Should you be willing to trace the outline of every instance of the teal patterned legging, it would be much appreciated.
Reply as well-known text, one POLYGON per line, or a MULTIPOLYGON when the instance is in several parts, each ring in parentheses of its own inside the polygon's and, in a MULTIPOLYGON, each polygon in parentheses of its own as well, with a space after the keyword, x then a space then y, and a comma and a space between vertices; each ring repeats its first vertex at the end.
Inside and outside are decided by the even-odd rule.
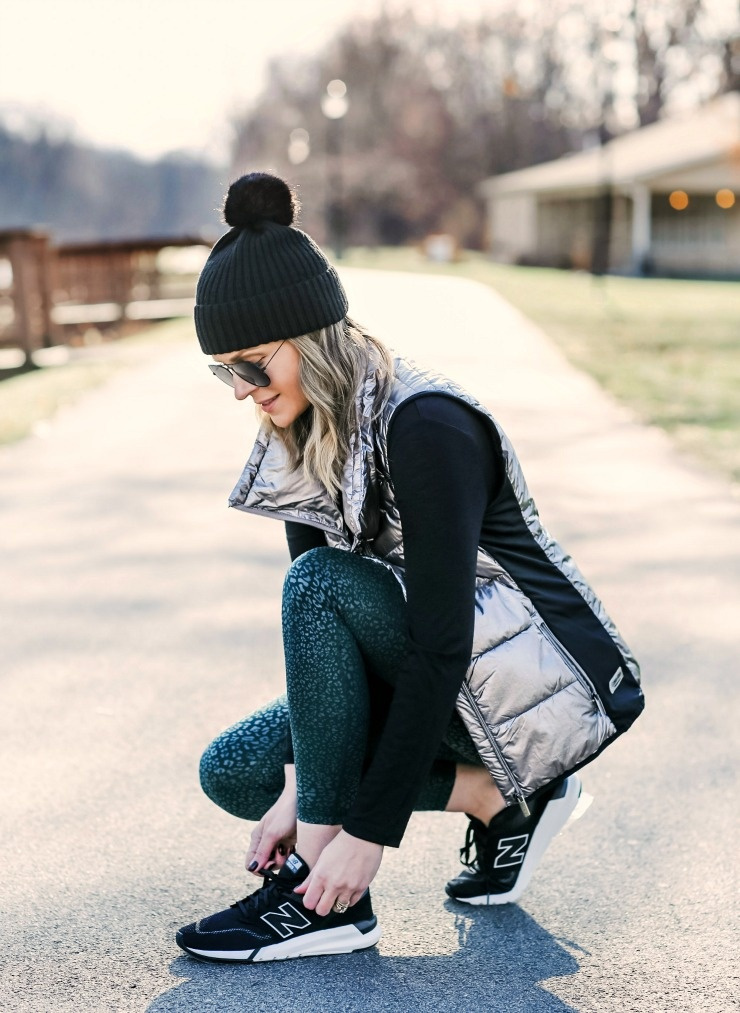
MULTIPOLYGON (((282 620, 286 669, 287 694, 221 733, 207 748, 200 763, 201 785, 208 796, 229 814, 257 821, 276 800, 284 786, 284 765, 292 736, 297 778, 299 820, 315 824, 340 824, 349 811, 383 725, 405 649, 404 597, 392 572, 376 562, 338 549, 315 548, 298 557, 288 570, 284 584, 282 620)), ((443 810, 450 796, 457 762, 480 764, 475 747, 459 717, 453 716, 433 767, 414 808, 418 810, 443 810)))

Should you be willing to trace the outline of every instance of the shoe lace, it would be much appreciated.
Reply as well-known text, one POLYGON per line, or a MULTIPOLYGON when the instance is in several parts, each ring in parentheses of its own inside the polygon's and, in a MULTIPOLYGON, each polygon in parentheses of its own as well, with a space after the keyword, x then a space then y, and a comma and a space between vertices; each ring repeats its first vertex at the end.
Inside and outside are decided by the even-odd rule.
POLYGON ((485 843, 485 828, 480 824, 476 825, 476 821, 470 820, 466 832, 465 841, 463 846, 460 850, 460 859, 462 864, 472 871, 479 871, 480 867, 480 855, 483 851, 485 843))
POLYGON ((254 892, 241 900, 236 901, 231 907, 238 910, 243 919, 247 922, 251 922, 270 907, 274 905, 278 895, 292 893, 292 889, 285 884, 277 881, 277 873, 266 869, 262 874, 264 878, 263 884, 254 892))

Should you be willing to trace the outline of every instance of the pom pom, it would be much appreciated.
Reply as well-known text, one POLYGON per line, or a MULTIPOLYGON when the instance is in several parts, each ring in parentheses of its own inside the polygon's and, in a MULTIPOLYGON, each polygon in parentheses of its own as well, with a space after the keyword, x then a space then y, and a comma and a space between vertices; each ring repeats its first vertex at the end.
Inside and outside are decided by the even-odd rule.
POLYGON ((288 226, 292 224, 299 210, 300 205, 292 190, 282 179, 265 173, 251 173, 243 176, 230 185, 226 198, 223 211, 224 219, 229 226, 253 226, 265 221, 271 221, 281 225, 288 226))

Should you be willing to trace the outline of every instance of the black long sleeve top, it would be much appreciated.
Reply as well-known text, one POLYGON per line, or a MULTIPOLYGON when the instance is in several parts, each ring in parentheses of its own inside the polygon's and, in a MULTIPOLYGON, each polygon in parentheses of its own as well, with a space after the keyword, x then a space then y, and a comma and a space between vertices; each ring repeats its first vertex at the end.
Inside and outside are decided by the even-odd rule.
MULTIPOLYGON (((390 471, 402 524, 405 560, 407 653, 403 669, 399 673, 383 730, 344 828, 352 836, 384 845, 399 845, 423 782, 428 775, 452 712, 472 653, 476 557, 487 507, 494 498, 504 472, 500 451, 485 420, 463 402, 441 395, 431 394, 403 404, 392 419, 388 447, 390 471)), ((292 559, 311 548, 326 543, 322 531, 290 522, 285 526, 292 559)))

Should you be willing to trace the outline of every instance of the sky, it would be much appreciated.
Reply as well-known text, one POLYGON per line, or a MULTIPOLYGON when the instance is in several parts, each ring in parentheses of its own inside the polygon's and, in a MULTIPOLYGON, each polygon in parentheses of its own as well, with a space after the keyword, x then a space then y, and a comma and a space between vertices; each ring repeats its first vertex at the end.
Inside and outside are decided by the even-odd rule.
MULTIPOLYGON (((11 127, 21 128, 29 115, 51 120, 77 140, 128 150, 149 159, 173 150, 185 150, 219 161, 225 159, 229 143, 229 117, 245 107, 260 90, 267 61, 275 54, 318 50, 341 24, 355 15, 368 15, 379 8, 382 0, 0 0, 0 119, 11 127)), ((409 0, 398 5, 445 17, 497 8, 497 0, 409 0)))

